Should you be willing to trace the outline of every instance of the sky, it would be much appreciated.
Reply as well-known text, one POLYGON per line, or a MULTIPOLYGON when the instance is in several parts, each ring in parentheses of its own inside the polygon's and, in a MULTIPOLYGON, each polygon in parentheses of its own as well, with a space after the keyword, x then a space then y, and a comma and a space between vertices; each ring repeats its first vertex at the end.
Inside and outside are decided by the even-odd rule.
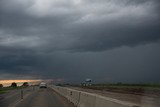
POLYGON ((43 80, 23 80, 25 79, 21 80, 17 80, 13 79, 15 80, 0 80, 0 82, 4 87, 11 86, 11 85, 13 82, 17 83, 17 86, 21 86, 26 82, 30 85, 34 85, 38 84, 43 80))
POLYGON ((56 81, 62 81, 72 83, 78 83, 83 82, 86 78, 90 78, 95 82, 99 83, 106 82, 110 82, 155 83, 160 83, 160 4, 160 0, 0 0, 0 80, 13 79, 52 79, 56 81))

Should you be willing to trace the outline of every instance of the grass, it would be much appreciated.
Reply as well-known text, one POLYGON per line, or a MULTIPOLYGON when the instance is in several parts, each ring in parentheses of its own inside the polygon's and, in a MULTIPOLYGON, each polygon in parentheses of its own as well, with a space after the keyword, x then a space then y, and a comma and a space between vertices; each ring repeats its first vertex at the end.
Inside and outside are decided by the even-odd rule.
POLYGON ((86 86, 84 87, 93 88, 101 89, 108 88, 113 88, 118 89, 116 88, 121 89, 127 89, 125 88, 136 89, 140 88, 147 89, 160 89, 160 84, 126 84, 119 83, 115 84, 93 84, 90 86, 86 86))
POLYGON ((153 94, 157 95, 156 94, 160 95, 160 84, 127 84, 117 83, 115 84, 93 84, 90 86, 81 86, 79 87, 84 88, 98 90, 109 91, 122 93, 137 94, 147 94, 145 93, 149 94, 153 94))
POLYGON ((0 94, 3 94, 7 92, 8 91, 0 90, 0 94))
POLYGON ((19 89, 26 88, 24 87, 20 86, 22 87, 6 87, 0 88, 0 94, 2 94, 6 93, 11 90, 19 89))

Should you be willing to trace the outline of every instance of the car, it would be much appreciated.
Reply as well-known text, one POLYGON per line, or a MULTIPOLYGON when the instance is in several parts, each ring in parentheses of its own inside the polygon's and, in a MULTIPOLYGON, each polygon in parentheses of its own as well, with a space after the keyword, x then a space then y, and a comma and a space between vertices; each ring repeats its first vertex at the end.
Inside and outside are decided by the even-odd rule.
POLYGON ((39 85, 40 88, 47 88, 47 84, 43 82, 42 81, 39 85))

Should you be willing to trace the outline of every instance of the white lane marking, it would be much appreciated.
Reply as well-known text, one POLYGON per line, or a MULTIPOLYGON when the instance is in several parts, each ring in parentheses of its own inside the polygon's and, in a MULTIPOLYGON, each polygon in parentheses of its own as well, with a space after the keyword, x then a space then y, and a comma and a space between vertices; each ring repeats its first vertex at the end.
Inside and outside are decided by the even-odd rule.
POLYGON ((10 107, 16 107, 16 105, 17 105, 25 99, 31 94, 33 93, 31 91, 30 93, 26 93, 23 98, 24 99, 18 99, 20 100, 16 101, 9 106, 10 107))

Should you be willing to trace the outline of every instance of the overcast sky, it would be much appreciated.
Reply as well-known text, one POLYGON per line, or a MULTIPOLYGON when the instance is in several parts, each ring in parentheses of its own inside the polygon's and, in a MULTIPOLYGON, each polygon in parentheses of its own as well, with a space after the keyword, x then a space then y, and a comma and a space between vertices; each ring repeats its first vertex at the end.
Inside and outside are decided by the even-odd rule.
POLYGON ((91 78, 95 82, 160 82, 160 4, 159 0, 0 0, 0 79, 51 79, 60 80, 68 82, 81 82, 86 78, 91 78))

